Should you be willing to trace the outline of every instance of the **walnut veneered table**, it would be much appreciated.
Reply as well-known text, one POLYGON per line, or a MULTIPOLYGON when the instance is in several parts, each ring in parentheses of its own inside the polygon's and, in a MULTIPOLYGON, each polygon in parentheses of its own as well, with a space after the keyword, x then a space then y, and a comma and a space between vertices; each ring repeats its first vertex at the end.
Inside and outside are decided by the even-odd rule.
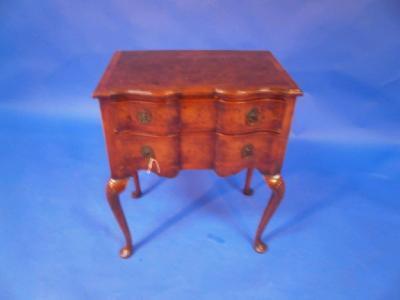
POLYGON ((247 173, 243 194, 252 195, 250 183, 254 168, 259 170, 272 190, 272 194, 256 232, 254 246, 258 253, 266 252, 267 246, 261 241, 261 235, 284 195, 284 182, 281 175, 282 166, 296 98, 303 93, 270 52, 266 51, 118 51, 114 55, 92 97, 99 99, 111 172, 111 177, 106 188, 107 199, 127 242, 120 252, 121 257, 126 258, 132 254, 133 248, 130 232, 118 196, 125 188, 129 178, 133 177, 136 189, 132 197, 139 197, 141 192, 137 170, 146 169, 165 177, 174 177, 182 169, 214 169, 219 176, 233 175, 246 167, 247 173))

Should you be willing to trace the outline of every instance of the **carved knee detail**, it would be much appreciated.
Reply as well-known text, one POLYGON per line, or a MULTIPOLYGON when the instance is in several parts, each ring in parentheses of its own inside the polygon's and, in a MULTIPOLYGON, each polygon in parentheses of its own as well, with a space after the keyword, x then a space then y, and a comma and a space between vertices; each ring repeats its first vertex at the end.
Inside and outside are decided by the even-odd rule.
POLYGON ((266 177, 266 181, 269 187, 275 192, 276 192, 282 197, 284 193, 285 189, 285 184, 283 179, 281 175, 279 174, 275 175, 266 177))
POLYGON ((119 194, 123 191, 124 191, 127 185, 128 181, 128 179, 114 179, 112 178, 108 181, 107 186, 107 193, 115 194, 119 194))

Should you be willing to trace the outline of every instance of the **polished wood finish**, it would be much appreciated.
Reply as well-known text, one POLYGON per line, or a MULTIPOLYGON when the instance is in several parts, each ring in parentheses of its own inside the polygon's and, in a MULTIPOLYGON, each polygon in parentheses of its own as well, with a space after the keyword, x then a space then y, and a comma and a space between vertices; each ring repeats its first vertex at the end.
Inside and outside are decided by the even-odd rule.
POLYGON ((215 93, 221 96, 245 97, 260 94, 273 93, 287 95, 302 95, 300 89, 269 51, 118 51, 114 55, 109 66, 93 95, 95 98, 125 95, 130 95, 141 98, 149 98, 172 97, 181 95, 187 96, 211 95, 215 93))
POLYGON ((283 196, 284 184, 280 175, 296 99, 302 92, 270 52, 266 51, 118 51, 113 57, 93 95, 100 104, 111 172, 111 178, 107 186, 107 198, 127 241, 121 252, 122 257, 129 257, 133 248, 128 226, 119 202, 119 195, 125 188, 128 178, 133 177, 136 190, 131 194, 135 199, 142 194, 137 171, 148 169, 164 177, 175 177, 182 169, 214 169, 219 176, 229 176, 247 168, 246 180, 243 193, 247 195, 253 194, 250 185, 254 170, 260 171, 273 191, 271 198, 258 227, 254 247, 257 252, 264 252, 267 246, 261 242, 261 235, 283 196))

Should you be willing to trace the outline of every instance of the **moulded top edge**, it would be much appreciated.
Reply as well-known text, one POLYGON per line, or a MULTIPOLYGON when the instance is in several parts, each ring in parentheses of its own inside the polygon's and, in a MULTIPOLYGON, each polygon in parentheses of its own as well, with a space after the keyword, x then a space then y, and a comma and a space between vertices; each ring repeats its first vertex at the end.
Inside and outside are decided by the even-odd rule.
POLYGON ((115 99, 119 97, 127 97, 141 99, 155 99, 153 100, 169 98, 218 98, 239 99, 274 95, 275 96, 303 96, 303 91, 299 89, 291 89, 269 88, 263 88, 251 91, 247 90, 237 90, 233 91, 218 89, 207 91, 194 91, 196 90, 188 91, 155 91, 133 90, 116 91, 96 92, 93 94, 93 98, 111 98, 115 99))

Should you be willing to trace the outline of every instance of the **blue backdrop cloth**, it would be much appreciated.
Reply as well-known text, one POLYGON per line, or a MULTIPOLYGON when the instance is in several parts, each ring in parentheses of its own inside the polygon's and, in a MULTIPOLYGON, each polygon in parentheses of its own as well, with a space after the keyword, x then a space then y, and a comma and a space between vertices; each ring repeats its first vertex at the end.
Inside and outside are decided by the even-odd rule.
POLYGON ((0 5, 0 167, 0 299, 334 299, 400 299, 400 118, 400 2, 396 0, 248 1, 213 0, 119 1, 5 0, 0 5), (261 214, 270 193, 258 173, 253 180, 255 195, 249 198, 239 193, 245 177, 243 172, 227 178, 220 178, 210 171, 183 171, 175 180, 166 180, 155 175, 140 174, 145 195, 139 200, 131 200, 128 192, 122 195, 122 201, 132 230, 137 251, 130 260, 121 260, 116 254, 124 241, 105 199, 104 188, 109 172, 98 106, 90 97, 113 52, 121 49, 246 49, 271 50, 303 89, 306 95, 298 100, 283 173, 287 186, 286 197, 263 236, 270 245, 270 251, 262 256, 251 250, 251 241, 261 214))

